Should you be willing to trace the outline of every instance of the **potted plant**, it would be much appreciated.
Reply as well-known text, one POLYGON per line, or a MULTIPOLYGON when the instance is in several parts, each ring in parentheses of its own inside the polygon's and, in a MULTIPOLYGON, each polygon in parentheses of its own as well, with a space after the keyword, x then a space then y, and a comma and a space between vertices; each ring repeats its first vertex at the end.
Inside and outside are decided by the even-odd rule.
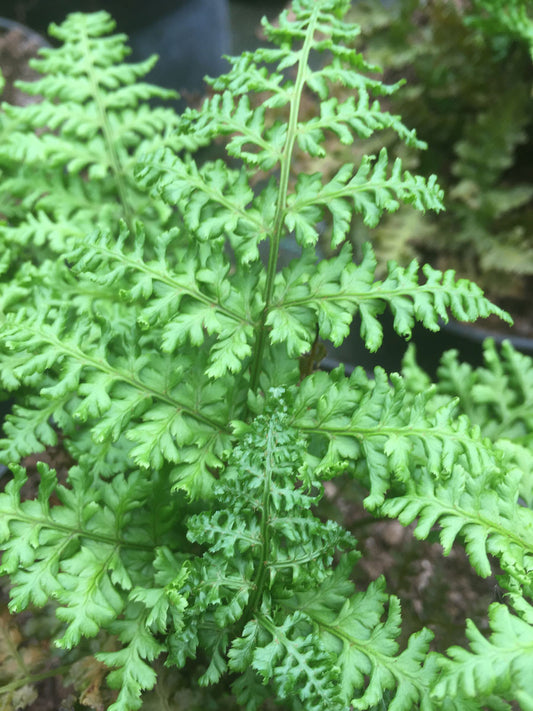
MULTIPOLYGON (((428 388, 412 361, 403 375, 315 370, 318 338, 343 341, 356 311, 361 317, 361 339, 371 348, 380 347, 380 312, 391 309, 396 331, 408 337, 416 320, 433 331, 451 314, 464 320, 506 313, 489 302, 475 284, 427 267, 394 265, 378 280, 372 246, 355 262, 347 239, 353 215, 361 214, 370 226, 402 202, 420 210, 441 208, 442 194, 435 177, 425 180, 388 161, 386 150, 340 166, 331 180, 295 169, 295 145, 318 160, 328 132, 346 143, 391 128, 414 148, 418 137, 377 102, 393 91, 349 45, 360 29, 343 18, 350 5, 343 0, 299 0, 264 32, 274 45, 233 59, 231 72, 210 82, 214 93, 202 105, 179 116, 146 102, 164 93, 139 81, 152 64, 124 64, 124 38, 110 35, 113 24, 107 13, 75 14, 51 30, 62 46, 44 51, 34 64, 44 78, 22 88, 44 98, 34 106, 2 108, 0 146, 4 280, 0 295, 0 380, 17 400, 0 444, 1 458, 13 472, 0 497, 1 572, 10 582, 10 612, 51 608, 58 624, 46 626, 59 651, 61 673, 82 662, 86 702, 105 676, 116 696, 94 704, 120 711, 184 701, 202 706, 225 703, 252 710, 275 700, 289 709, 462 709, 503 708, 513 699, 531 709, 533 613, 529 424, 524 412, 516 414, 520 426, 481 436, 480 427, 495 417, 477 394, 478 426, 457 412, 457 400, 447 392, 428 388), (357 590, 350 575, 360 556, 352 533, 317 509, 326 484, 345 473, 369 514, 415 524, 417 538, 438 537, 447 554, 457 539, 480 577, 491 575, 491 557, 498 561, 501 601, 491 604, 486 638, 469 622, 466 647, 430 651, 432 630, 421 628, 400 649, 401 604, 380 578, 357 590), (20 458, 60 443, 73 462, 58 473, 41 461, 31 491, 20 458), (326 213, 333 217, 332 245, 339 254, 317 261, 317 241, 326 213), (278 271, 281 238, 293 232, 301 254, 278 271), (223 141, 229 160, 198 161, 193 153, 215 141, 223 141), (320 98, 321 114, 305 120, 300 110, 306 87, 320 98), (332 93, 339 82, 352 88, 352 98, 339 102, 332 93), (268 244, 266 264, 260 260, 259 243, 268 244), (258 92, 263 99, 257 107, 249 99, 258 92), (286 122, 276 111, 288 107, 286 122)), ((485 378, 529 396, 531 363, 526 381, 504 378, 515 362, 512 351, 508 367, 489 357, 485 378)), ((10 694, 44 677, 27 671, 3 687, 10 694)))

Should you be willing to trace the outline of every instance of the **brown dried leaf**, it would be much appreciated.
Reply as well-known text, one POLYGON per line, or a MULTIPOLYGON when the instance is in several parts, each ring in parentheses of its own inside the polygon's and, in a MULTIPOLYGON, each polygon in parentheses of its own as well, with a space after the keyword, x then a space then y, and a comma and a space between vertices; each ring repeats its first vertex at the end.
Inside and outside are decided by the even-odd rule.
POLYGON ((82 705, 97 711, 104 711, 110 703, 110 691, 105 685, 105 678, 110 669, 102 663, 97 661, 94 657, 87 656, 74 663, 71 667, 65 682, 74 687, 79 694, 78 700, 82 705))
POLYGON ((34 685, 28 683, 13 689, 13 682, 21 681, 31 676, 44 659, 46 651, 43 644, 25 644, 24 638, 16 621, 5 608, 0 611, 0 711, 17 711, 25 708, 34 702, 37 697, 37 692, 34 685))

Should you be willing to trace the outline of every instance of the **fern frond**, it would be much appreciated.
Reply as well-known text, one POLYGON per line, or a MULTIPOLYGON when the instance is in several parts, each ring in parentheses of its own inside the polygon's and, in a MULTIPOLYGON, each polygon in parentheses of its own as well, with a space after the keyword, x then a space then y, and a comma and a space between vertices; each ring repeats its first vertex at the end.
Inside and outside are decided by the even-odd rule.
POLYGON ((233 70, 211 82, 214 89, 223 93, 206 100, 201 109, 186 111, 179 129, 194 149, 220 135, 230 135, 226 148, 229 155, 245 163, 240 172, 230 169, 220 161, 209 163, 200 169, 167 153, 145 157, 138 175, 144 186, 155 187, 166 201, 179 207, 185 222, 201 239, 227 236, 240 260, 257 259, 256 243, 272 234, 273 223, 277 231, 295 232, 297 241, 303 245, 315 244, 318 238, 318 226, 327 211, 331 212, 335 226, 332 245, 337 246, 346 239, 353 212, 364 214, 366 224, 375 226, 384 211, 395 211, 402 202, 420 209, 442 209, 442 194, 433 176, 428 182, 402 171, 401 161, 395 162, 388 176, 388 157, 384 149, 377 159, 365 155, 359 166, 345 165, 329 183, 322 184, 320 174, 300 175, 295 187, 274 211, 275 194, 286 189, 286 177, 274 179, 254 196, 250 186, 250 174, 258 169, 270 172, 288 164, 296 144, 312 156, 322 155, 326 131, 332 131, 346 145, 357 137, 370 135, 375 131, 393 128, 409 144, 423 147, 412 131, 408 131, 397 117, 381 111, 377 101, 371 103, 369 94, 388 94, 399 86, 388 87, 378 80, 368 78, 364 73, 376 70, 344 43, 358 34, 358 28, 347 23, 326 25, 324 19, 330 12, 317 5, 301 5, 295 7, 295 16, 282 32, 266 24, 266 31, 276 43, 285 42, 280 49, 256 51, 233 61, 233 70), (357 90, 357 97, 339 105, 335 98, 322 102, 321 119, 300 120, 298 116, 301 91, 306 87, 325 100, 335 81, 357 90), (333 59, 325 66, 315 70, 309 60, 311 48, 320 53, 331 52, 333 59), (266 96, 259 107, 253 107, 248 95, 266 91, 266 96), (297 80, 287 79, 281 71, 294 64, 298 72, 297 80), (276 112, 285 106, 293 118, 282 122, 276 112), (300 39, 304 27, 306 40, 300 51, 291 46, 300 39), (270 73, 260 66, 262 62, 277 65, 270 73), (295 80, 299 91, 294 93, 295 80))
POLYGON ((261 676, 264 683, 272 680, 280 699, 290 698, 296 691, 299 698, 305 706, 313 711, 320 711, 324 709, 339 707, 343 702, 335 667, 335 658, 320 644, 320 638, 311 632, 305 633, 305 628, 311 626, 301 611, 285 617, 282 625, 276 625, 273 620, 263 615, 258 615, 258 624, 270 633, 272 639, 267 645, 256 647, 253 654, 251 665, 261 676))
POLYGON ((60 47, 42 50, 40 58, 34 61, 34 68, 47 75, 40 80, 20 84, 24 91, 42 97, 40 102, 20 107, 3 105, 11 128, 0 150, 0 164, 6 167, 6 179, 0 189, 7 199, 17 194, 16 180, 33 181, 32 209, 22 214, 13 211, 0 233, 0 237, 23 248, 30 244, 46 244, 61 253, 74 234, 80 236, 93 229, 95 224, 115 228, 119 219, 125 219, 132 228, 134 216, 145 217, 147 225, 162 218, 166 209, 143 196, 133 178, 133 167, 141 152, 175 144, 171 134, 177 118, 172 110, 138 105, 152 98, 169 98, 175 94, 137 81, 153 67, 154 59, 137 64, 121 64, 128 52, 123 35, 106 36, 115 26, 107 12, 88 14, 74 13, 60 26, 50 29, 63 43, 60 47), (65 226, 68 219, 70 231, 65 226))
MULTIPOLYGON (((460 363, 456 351, 449 351, 443 355, 438 371, 438 380, 433 386, 432 406, 436 408, 453 399, 456 403, 457 411, 466 414, 472 423, 479 427, 484 437, 488 437, 503 456, 502 465, 511 471, 522 471, 519 487, 520 497, 530 506, 533 494, 533 463, 531 451, 531 437, 533 425, 529 403, 533 397, 533 371, 531 359, 515 350, 510 342, 504 341, 499 349, 491 339, 484 341, 484 365, 475 369, 469 363, 460 363)), ((411 353, 402 370, 407 387, 417 392, 427 390, 430 384, 428 378, 417 384, 421 371, 411 353)))
POLYGON ((473 480, 482 473, 488 480, 501 481, 500 456, 488 446, 479 433, 466 418, 458 418, 454 423, 449 416, 454 403, 432 414, 428 406, 432 393, 420 394, 414 402, 399 378, 393 378, 392 386, 383 370, 376 369, 375 382, 359 390, 359 382, 366 377, 359 369, 348 379, 340 372, 333 382, 326 374, 316 373, 303 380, 295 399, 293 421, 295 425, 314 440, 313 459, 320 469, 334 473, 347 468, 369 483, 370 493, 365 500, 365 506, 371 509, 382 503, 385 493, 393 481, 408 482, 419 466, 437 480, 446 480, 457 463, 463 472, 471 472, 473 480))
MULTIPOLYGON (((459 535, 464 541, 465 549, 473 566, 481 576, 486 577, 492 573, 488 555, 497 557, 503 570, 519 587, 526 596, 533 592, 531 581, 531 570, 533 566, 533 540, 531 535, 533 516, 531 510, 517 505, 520 473, 508 472, 506 480, 498 487, 480 487, 465 481, 464 472, 453 471, 445 485, 435 483, 428 474, 416 484, 408 486, 408 493, 385 502, 380 509, 386 516, 397 517, 405 526, 418 518, 414 534, 420 538, 426 538, 435 524, 440 526, 440 538, 445 554, 449 553, 455 540, 459 535)), ((502 579, 504 586, 509 586, 510 582, 502 579)))
POLYGON ((376 161, 372 156, 364 156, 355 173, 353 164, 345 164, 326 185, 322 185, 322 176, 318 173, 311 175, 302 174, 299 178, 294 193, 289 198, 285 221, 288 231, 294 230, 298 242, 304 246, 316 243, 319 236, 315 226, 323 219, 326 208, 333 218, 332 247, 336 247, 346 239, 350 223, 350 215, 361 214, 367 227, 375 227, 385 211, 394 213, 400 206, 400 202, 412 205, 422 211, 429 209, 438 211, 442 209, 442 193, 434 177, 427 182, 418 176, 414 177, 407 171, 403 172, 400 159, 395 160, 390 177, 387 176, 388 160, 387 150, 383 148, 376 161))
MULTIPOLYGON (((73 331, 65 330, 66 316, 59 316, 50 325, 37 315, 31 327, 24 313, 10 319, 4 335, 8 348, 20 350, 21 357, 2 374, 7 383, 12 379, 30 384, 40 371, 55 372, 56 384, 42 390, 41 397, 51 399, 50 412, 60 411, 64 420, 68 409, 70 423, 86 423, 95 426, 94 435, 98 442, 117 439, 127 431, 127 439, 135 444, 130 452, 133 462, 144 468, 160 468, 164 462, 175 463, 174 481, 196 493, 207 492, 214 481, 209 468, 221 466, 220 456, 229 443, 229 434, 226 429, 233 412, 238 412, 243 403, 237 398, 228 404, 225 417, 221 415, 220 402, 229 384, 224 385, 223 378, 213 382, 205 375, 206 365, 205 358, 183 364, 183 368, 176 369, 170 356, 154 354, 148 367, 146 353, 135 358, 113 356, 108 347, 113 332, 94 323, 78 321, 73 331), (19 325, 25 319, 27 331, 21 332, 19 325), (191 371, 197 372, 197 377, 191 379, 191 371)), ((11 439, 3 442, 5 450, 28 454, 37 441, 41 443, 39 449, 54 438, 53 432, 38 409, 33 418, 28 409, 24 418, 11 417, 9 427, 11 439)), ((129 343, 137 330, 130 320, 128 332, 122 337, 129 343)))
POLYGON ((271 338, 273 342, 287 342, 290 352, 300 354, 311 347, 312 324, 318 322, 320 336, 339 346, 348 334, 353 315, 358 312, 361 317, 361 335, 368 348, 374 352, 382 343, 382 328, 377 317, 388 307, 394 315, 394 330, 408 339, 417 320, 427 328, 435 331, 439 329, 439 319, 448 323, 450 312, 458 319, 468 321, 494 314, 509 322, 510 317, 503 311, 489 302, 475 284, 463 279, 456 280, 452 270, 443 273, 426 265, 422 268, 424 283, 420 284, 419 267, 415 260, 405 269, 389 262, 387 277, 382 281, 375 280, 376 260, 370 244, 365 244, 363 261, 359 264, 352 263, 350 247, 345 245, 338 256, 330 260, 322 260, 317 266, 311 254, 308 259, 302 258, 297 268, 286 269, 277 275, 272 307, 267 318, 267 324, 272 327, 271 338))
MULTIPOLYGON (((310 510, 316 499, 296 484, 298 479, 310 476, 304 465, 303 440, 289 423, 287 408, 279 391, 271 391, 264 412, 249 424, 236 423, 238 439, 225 474, 215 491, 219 504, 216 510, 192 516, 188 522, 188 538, 209 547, 200 560, 191 560, 190 573, 182 592, 189 600, 184 612, 185 625, 215 659, 203 681, 215 682, 228 666, 233 671, 257 670, 264 682, 272 684, 280 698, 296 698, 313 709, 339 708, 352 704, 368 709, 386 689, 397 690, 397 709, 409 709, 411 703, 428 695, 430 674, 419 676, 431 634, 427 631, 412 639, 408 649, 397 656, 396 638, 399 633, 399 605, 384 593, 382 582, 363 593, 354 595, 348 572, 355 556, 350 555, 335 569, 330 568, 334 550, 353 547, 353 540, 331 521, 325 524, 315 519, 310 510), (230 626, 239 622, 243 633, 230 631, 230 626), (391 607, 386 623, 381 621, 388 603, 391 607)), ((190 642, 187 637, 178 658, 184 659, 190 642)))
POLYGON ((471 420, 481 427, 485 435, 494 440, 501 438, 510 439, 514 442, 529 446, 533 432, 533 419, 529 404, 533 395, 533 366, 530 359, 516 350, 509 341, 504 341, 499 351, 493 341, 486 340, 483 347, 484 359, 484 366, 475 369, 465 363, 459 364, 457 354, 452 351, 444 354, 439 370, 438 392, 453 397, 458 397, 461 410, 468 414, 471 420))
POLYGON ((123 618, 115 621, 111 627, 111 631, 117 635, 123 646, 119 651, 111 652, 99 652, 95 657, 110 667, 116 667, 107 677, 108 684, 113 688, 120 690, 116 701, 109 707, 109 711, 128 711, 142 707, 141 695, 142 691, 152 689, 156 683, 157 675, 150 663, 163 652, 165 648, 150 631, 147 622, 149 612, 143 609, 141 605, 131 602, 126 609, 123 618))
POLYGON ((490 703, 492 697, 501 698, 517 702, 526 711, 533 709, 533 679, 531 675, 533 660, 533 637, 531 625, 532 608, 529 608, 529 622, 514 614, 504 605, 494 602, 489 609, 489 617, 491 634, 488 639, 481 634, 472 621, 468 619, 466 632, 470 645, 470 651, 456 646, 448 650, 449 658, 439 659, 440 676, 434 688, 433 696, 441 702, 448 697, 454 698, 461 693, 471 700, 475 698, 480 707, 485 703, 490 703))
MULTIPOLYGON (((108 493, 101 489, 98 493, 91 487, 92 475, 82 469, 73 469, 70 474, 71 490, 57 484, 56 473, 43 464, 37 464, 40 477, 39 494, 36 500, 20 501, 20 492, 26 480, 24 469, 16 468, 14 477, 0 496, 2 520, 2 572, 11 574, 13 584, 10 607, 14 612, 25 609, 31 604, 41 606, 54 597, 59 604, 58 617, 69 623, 59 644, 69 648, 78 643, 81 636, 95 636, 102 625, 116 618, 123 608, 123 593, 132 585, 120 556, 120 546, 129 544, 121 538, 121 531, 130 510, 138 506, 146 496, 147 486, 135 475, 127 481, 118 477, 108 493), (49 500, 53 491, 63 505, 50 507, 49 500)), ((145 547, 141 544, 131 543, 142 552, 145 547)))

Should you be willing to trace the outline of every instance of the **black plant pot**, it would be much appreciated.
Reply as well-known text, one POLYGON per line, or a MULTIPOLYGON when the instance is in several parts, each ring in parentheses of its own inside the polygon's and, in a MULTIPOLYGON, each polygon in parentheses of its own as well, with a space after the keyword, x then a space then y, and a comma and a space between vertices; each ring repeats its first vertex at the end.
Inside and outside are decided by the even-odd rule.
POLYGON ((175 89, 181 92, 203 92, 205 88, 204 79, 205 75, 216 76, 230 69, 230 65, 222 56, 231 53, 231 38, 228 0, 184 0, 175 4, 172 10, 157 18, 153 18, 147 25, 134 27, 125 30, 129 36, 129 43, 132 48, 132 59, 138 62, 155 53, 159 54, 159 60, 146 79, 163 87, 175 89))
MULTIPOLYGON (((432 332, 418 324, 414 327, 411 342, 415 345, 418 364, 434 379, 442 356, 445 351, 453 349, 458 351, 459 359, 476 367, 483 364, 483 343, 488 337, 499 345, 505 340, 510 341, 517 351, 533 357, 533 339, 514 336, 511 327, 508 333, 497 331, 475 324, 466 324, 451 320, 448 324, 442 323, 439 332, 432 332)), ((370 372, 377 366, 381 366, 388 372, 400 372, 402 359, 409 344, 407 340, 396 334, 393 328, 393 319, 391 313, 385 313, 380 319, 383 329, 383 342, 381 347, 375 354, 367 350, 360 336, 360 319, 355 318, 349 337, 338 349, 328 343, 328 357, 325 362, 326 368, 330 369, 341 363, 345 365, 348 373, 356 366, 361 366, 370 372)))
POLYGON ((64 20, 67 14, 73 12, 93 12, 105 10, 111 13, 124 32, 128 32, 134 29, 145 26, 170 13, 182 5, 186 4, 190 0, 153 0, 149 3, 144 0, 130 0, 126 3, 121 0, 14 0, 9 7, 4 9, 5 14, 30 26, 43 33, 47 31, 48 26, 51 22, 60 23, 64 20))
POLYGON ((117 31, 127 33, 132 51, 132 61, 142 61, 154 53, 159 55, 159 61, 146 79, 164 87, 189 92, 201 91, 204 87, 202 78, 207 74, 215 76, 230 67, 221 56, 231 51, 231 41, 228 0, 153 0, 149 3, 139 0, 125 3, 120 0, 16 0, 5 12, 15 19, 22 19, 25 24, 44 34, 51 22, 61 23, 69 13, 107 10, 117 22, 117 31))

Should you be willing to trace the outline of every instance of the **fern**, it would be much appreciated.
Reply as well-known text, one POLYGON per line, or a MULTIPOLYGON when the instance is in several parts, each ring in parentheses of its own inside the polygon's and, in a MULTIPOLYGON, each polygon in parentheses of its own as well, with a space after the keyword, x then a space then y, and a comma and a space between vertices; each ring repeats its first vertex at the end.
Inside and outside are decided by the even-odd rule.
MULTIPOLYGON (((530 358, 517 352, 509 342, 503 341, 500 351, 490 339, 484 343, 484 367, 474 368, 466 363, 459 363, 456 352, 450 351, 444 354, 438 371, 439 379, 433 387, 432 408, 454 401, 454 406, 480 428, 481 433, 497 444, 509 459, 522 473, 519 486, 520 496, 531 506, 533 490, 531 475, 531 421, 529 403, 532 396, 533 376, 530 358)), ((407 387, 412 394, 427 390, 431 384, 429 378, 418 367, 412 350, 406 356, 403 373, 407 387)))
POLYGON ((153 98, 169 98, 173 93, 138 81, 153 67, 154 58, 135 65, 120 63, 129 52, 122 35, 107 36, 115 24, 105 12, 89 15, 73 14, 60 26, 51 26, 50 33, 63 44, 57 49, 43 49, 31 65, 46 76, 37 81, 21 83, 21 89, 43 100, 24 107, 6 105, 0 120, 0 131, 3 135, 1 152, 3 213, 7 220, 0 231, 3 248, 9 248, 14 266, 28 251, 34 259, 42 260, 42 249, 36 252, 35 247, 45 246, 60 254, 74 235, 81 237, 94 229, 95 223, 115 229, 121 219, 131 223, 142 216, 146 226, 157 226, 170 217, 164 207, 141 193, 133 180, 133 168, 139 154, 157 146, 172 144, 171 134, 176 122, 175 114, 167 108, 150 108, 147 101, 153 98))
POLYGON ((387 157, 382 132, 391 131, 412 148, 424 148, 416 134, 379 103, 400 90, 400 83, 383 84, 374 66, 349 47, 360 28, 345 21, 346 0, 298 0, 276 25, 263 25, 272 46, 231 60, 230 73, 211 81, 212 92, 199 109, 188 109, 180 116, 146 102, 168 94, 140 82, 153 61, 126 65, 124 37, 108 36, 113 24, 107 13, 74 14, 52 31, 63 45, 45 51, 35 65, 45 76, 24 90, 44 97, 38 105, 5 108, 0 118, 3 215, 0 237, 10 250, 0 291, 0 383, 16 402, 4 426, 0 457, 13 473, 0 497, 1 572, 11 580, 12 613, 53 602, 60 627, 54 642, 67 652, 92 639, 96 658, 110 669, 108 684, 117 693, 111 711, 141 708, 144 692, 156 687, 161 662, 201 687, 231 688, 237 704, 251 711, 272 698, 293 709, 474 709, 530 694, 526 674, 510 672, 521 650, 529 650, 532 549, 529 475, 528 369, 515 355, 483 375, 468 370, 462 415, 453 391, 464 371, 448 355, 439 391, 410 363, 404 374, 311 372, 323 338, 340 345, 358 315, 362 342, 373 351, 382 345, 380 314, 390 309, 397 333, 409 339, 417 322, 434 331, 449 318, 508 317, 472 283, 428 266, 390 264, 378 278, 371 246, 354 259, 348 240, 355 215, 371 227, 401 207, 441 211, 443 194, 434 176, 423 180, 387 157), (416 523, 415 536, 427 538, 437 526, 445 554, 456 540, 463 544, 478 575, 487 576, 496 558, 508 600, 491 612, 493 635, 482 644, 471 625, 472 651, 428 652, 433 634, 426 628, 412 634, 402 648, 400 602, 380 579, 359 591, 349 577, 359 556, 355 539, 339 524, 319 517, 324 482, 344 471, 365 490, 364 507, 376 514, 416 523), (57 443, 59 438, 76 462, 65 479, 41 463, 37 496, 25 498, 22 458, 57 443), (298 152, 321 161, 329 139, 350 147, 371 136, 378 151, 338 166, 333 175, 296 170, 298 152), (475 676, 485 654, 508 671, 501 682, 475 676), (318 261, 322 221, 331 219, 330 257, 318 261), (279 245, 290 236, 296 242, 296 257, 281 270, 279 245), (501 661, 501 628, 513 630, 510 660, 501 661), (320 113, 306 119, 301 106, 309 93, 320 101, 320 113), (201 161, 194 152, 213 143, 219 155, 201 161), (351 94, 345 101, 334 96, 339 83, 351 94))
POLYGON ((533 708, 533 691, 530 672, 532 660, 531 607, 520 617, 511 614, 506 606, 494 602, 489 611, 492 633, 489 641, 483 637, 470 621, 467 627, 467 632, 472 648, 472 652, 459 648, 451 648, 449 652, 452 659, 442 662, 443 676, 435 690, 435 696, 439 699, 455 695, 457 686, 463 688, 471 699, 475 698, 494 708, 500 694, 509 700, 518 702, 521 708, 527 710, 533 708), (508 693, 506 683, 499 680, 506 674, 512 674, 514 690, 513 694, 508 693))
POLYGON ((487 32, 497 35, 516 37, 527 43, 533 56, 533 26, 530 9, 524 1, 514 0, 504 3, 500 0, 474 0, 474 11, 466 17, 469 24, 482 27, 487 32))

